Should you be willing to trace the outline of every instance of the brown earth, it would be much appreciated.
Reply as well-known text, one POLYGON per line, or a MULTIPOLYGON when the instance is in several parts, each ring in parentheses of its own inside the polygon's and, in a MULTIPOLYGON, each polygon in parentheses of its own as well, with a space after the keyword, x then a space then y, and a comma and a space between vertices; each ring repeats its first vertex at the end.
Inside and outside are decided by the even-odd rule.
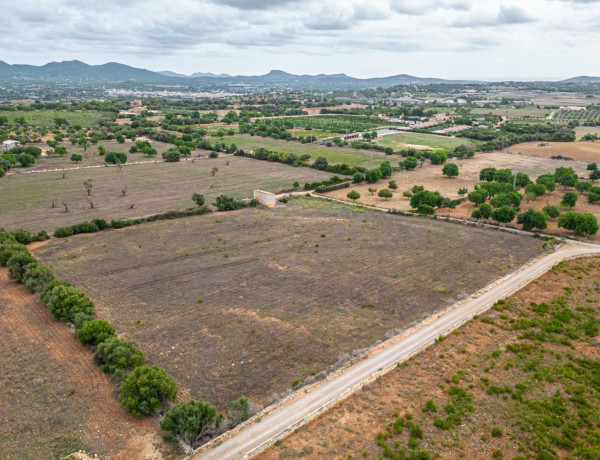
MULTIPOLYGON (((593 142, 570 142, 566 143, 556 142, 547 143, 545 142, 532 142, 519 144, 508 147, 501 151, 508 153, 533 156, 543 158, 550 158, 558 155, 577 161, 588 162, 600 162, 600 140, 593 142)), ((598 131, 589 131, 593 133, 598 131)))
POLYGON ((275 209, 253 209, 145 224, 140 226, 49 242, 34 253, 63 279, 74 283, 95 301, 98 316, 111 322, 119 333, 137 339, 150 362, 161 365, 178 382, 183 395, 203 399, 223 407, 243 394, 263 404, 274 391, 278 392, 334 363, 340 354, 370 346, 392 329, 400 328, 473 292, 537 255, 542 247, 539 240, 423 219, 394 216, 314 199, 300 198, 275 209))
MULTIPOLYGON (((600 275, 600 258, 586 258, 561 263, 552 270, 511 297, 504 307, 488 311, 482 319, 472 321, 365 388, 257 456, 262 460, 297 458, 317 459, 384 458, 376 440, 378 433, 385 433, 389 423, 408 413, 412 414, 412 422, 421 427, 423 435, 419 448, 431 452, 431 458, 449 459, 462 458, 472 459, 513 458, 520 454, 534 459, 536 446, 524 420, 535 417, 535 410, 514 406, 510 395, 490 394, 488 385, 513 388, 518 383, 525 384, 524 399, 549 400, 557 391, 568 399, 568 380, 560 376, 555 380, 537 379, 525 369, 529 358, 505 351, 506 344, 536 342, 516 338, 523 332, 510 326, 518 319, 531 317, 530 302, 551 303, 563 295, 570 309, 597 311, 600 298, 598 279, 600 275), (466 389, 473 399, 473 412, 462 419, 462 423, 451 430, 442 430, 433 425, 434 417, 444 418, 443 404, 448 402, 447 388, 455 384, 466 389), (431 398, 437 406, 437 413, 424 413, 423 408, 431 398), (501 437, 489 436, 493 427, 501 428, 501 437)), ((575 363, 581 358, 600 362, 598 337, 573 340, 572 346, 548 342, 543 343, 541 353, 533 356, 543 356, 542 364, 552 366, 575 363)), ((404 426, 404 435, 391 435, 386 442, 394 450, 405 447, 409 429, 404 426)), ((571 452, 558 448, 558 458, 570 458, 571 452)), ((592 396, 593 408, 597 408, 597 401, 592 396)), ((577 415, 572 413, 566 418, 577 419, 577 415)), ((597 444, 590 438, 589 443, 597 448, 597 444)), ((547 431, 556 431, 548 425, 547 431)))
POLYGON ((160 435, 150 419, 139 419, 126 413, 119 405, 116 396, 117 385, 93 363, 93 354, 76 340, 70 328, 63 323, 54 321, 45 306, 22 286, 8 280, 7 269, 0 269, 0 363, 3 390, 0 394, 0 449, 2 459, 41 458, 53 458, 82 449, 103 458, 122 459, 144 458, 149 459, 163 458, 164 446, 160 435))

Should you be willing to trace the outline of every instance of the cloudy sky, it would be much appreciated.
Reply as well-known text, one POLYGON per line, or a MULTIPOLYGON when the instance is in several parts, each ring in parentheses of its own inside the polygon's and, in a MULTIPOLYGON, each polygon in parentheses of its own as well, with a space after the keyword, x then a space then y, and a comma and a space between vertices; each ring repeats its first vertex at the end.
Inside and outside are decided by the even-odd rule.
POLYGON ((152 70, 170 70, 188 74, 196 71, 250 75, 264 74, 273 68, 295 73, 345 73, 358 77, 382 76, 405 73, 420 76, 452 78, 546 78, 557 79, 579 75, 600 75, 600 0, 315 0, 11 0, 0 0, 3 28, 0 38, 0 59, 10 63, 43 64, 47 62, 77 59, 93 64, 115 61, 152 70))

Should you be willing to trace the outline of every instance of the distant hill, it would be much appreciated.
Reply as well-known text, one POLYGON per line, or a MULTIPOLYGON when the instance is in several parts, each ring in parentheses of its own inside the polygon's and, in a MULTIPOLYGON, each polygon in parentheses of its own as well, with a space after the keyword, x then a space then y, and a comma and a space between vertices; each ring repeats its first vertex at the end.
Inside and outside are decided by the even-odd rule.
POLYGON ((87 84, 99 85, 114 84, 127 84, 127 88, 140 87, 145 84, 166 85, 180 85, 194 90, 249 91, 261 91, 291 89, 296 90, 356 90, 379 87, 389 87, 399 85, 436 83, 458 84, 475 83, 472 81, 459 81, 417 77, 405 74, 386 77, 361 79, 342 74, 296 75, 279 70, 273 70, 264 75, 252 76, 232 76, 225 74, 204 73, 200 72, 188 76, 170 71, 154 72, 113 62, 100 65, 89 65, 80 61, 52 62, 41 66, 25 65, 11 65, 0 61, 0 82, 27 82, 43 84, 60 84, 69 83, 74 85, 87 84))
POLYGON ((584 76, 577 76, 579 77, 575 77, 565 80, 559 82, 561 83, 600 83, 600 77, 584 76))

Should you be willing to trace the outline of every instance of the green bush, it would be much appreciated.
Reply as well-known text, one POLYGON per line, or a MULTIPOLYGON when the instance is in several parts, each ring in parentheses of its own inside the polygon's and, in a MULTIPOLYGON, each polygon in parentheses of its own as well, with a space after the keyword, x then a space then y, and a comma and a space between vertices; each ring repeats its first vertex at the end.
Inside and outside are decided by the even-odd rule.
POLYGON ((120 387, 119 398, 122 406, 129 412, 135 415, 140 416, 151 414, 157 410, 166 400, 174 400, 177 395, 177 386, 170 377, 168 377, 164 370, 155 365, 151 366, 143 365, 134 369, 122 383, 120 387))
POLYGON ((191 446, 196 447, 201 444, 205 439, 213 437, 217 432, 223 419, 223 415, 219 412, 217 408, 203 401, 190 400, 188 401, 180 402, 173 406, 160 422, 161 429, 169 433, 173 436, 181 439, 191 446))
POLYGON ((54 280, 54 275, 52 270, 48 267, 39 263, 33 263, 26 266, 21 280, 29 292, 36 294, 43 292, 48 284, 54 280))
POLYGON ((73 229, 70 227, 58 227, 54 232, 54 236, 58 238, 63 238, 68 237, 73 235, 73 229))
POLYGON ((98 319, 94 319, 84 323, 82 327, 77 331, 76 336, 79 341, 84 344, 88 344, 97 345, 107 339, 116 335, 114 328, 105 320, 98 319))
POLYGON ((13 280, 17 282, 21 282, 24 273, 28 265, 37 263, 36 259, 27 252, 25 251, 18 251, 7 260, 6 265, 9 271, 9 277, 13 280))
POLYGON ((105 155, 104 159, 105 163, 110 164, 125 164, 127 161, 127 154, 120 152, 110 152, 105 155))
POLYGON ((99 344, 94 356, 94 360, 104 372, 112 374, 115 379, 119 381, 124 379, 128 371, 145 364, 145 357, 140 349, 138 344, 135 340, 116 337, 110 337, 99 344))
POLYGON ((225 195, 221 195, 216 198, 216 202, 215 204, 219 212, 220 211, 225 211, 236 210, 245 207, 246 203, 236 200, 232 197, 225 195))
POLYGON ((95 319, 96 318, 92 315, 85 313, 79 312, 74 315, 72 322, 75 327, 77 331, 81 329, 86 322, 90 321, 95 319))
POLYGON ((20 252, 28 253, 27 249, 24 245, 14 242, 8 242, 0 245, 0 266, 6 266, 9 259, 14 255, 20 252))
POLYGON ((543 208, 543 212, 544 212, 551 218, 556 218, 560 216, 560 209, 556 206, 548 205, 543 208))
POLYGON ((92 225, 96 226, 100 231, 103 230, 107 229, 109 226, 106 220, 105 219, 97 218, 98 219, 94 219, 91 221, 92 225))
MULTIPOLYGON (((55 319, 63 321, 72 321, 75 315, 80 312, 92 315, 94 311, 94 304, 86 295, 73 286, 61 284, 59 284, 44 292, 45 303, 55 319)), ((48 286, 52 284, 51 282, 48 286)))

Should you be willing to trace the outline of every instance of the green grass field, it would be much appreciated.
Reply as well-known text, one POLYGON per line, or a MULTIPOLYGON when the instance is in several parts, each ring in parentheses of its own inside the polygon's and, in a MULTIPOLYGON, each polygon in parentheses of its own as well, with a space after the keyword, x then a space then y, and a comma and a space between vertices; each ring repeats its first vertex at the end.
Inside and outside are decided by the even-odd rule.
POLYGON ((551 111, 550 109, 533 107, 515 108, 512 107, 508 108, 492 109, 486 108, 482 108, 474 109, 472 113, 484 115, 489 114, 511 118, 520 118, 524 117, 537 118, 544 118, 549 115, 551 111))
POLYGON ((101 119, 113 119, 113 115, 109 112, 89 111, 72 111, 37 110, 35 111, 0 111, 0 116, 4 116, 9 119, 9 123, 13 123, 16 118, 24 117, 28 125, 43 127, 54 128, 55 126, 54 120, 56 117, 65 118, 71 126, 79 125, 85 128, 90 128, 96 125, 101 119))
POLYGON ((377 144, 386 147, 392 147, 395 151, 405 148, 405 144, 426 146, 435 149, 451 150, 460 145, 467 144, 476 144, 475 142, 467 139, 458 138, 419 133, 405 132, 401 132, 397 134, 393 134, 382 137, 376 141, 377 144))
POLYGON ((319 157, 325 157, 330 164, 338 164, 345 163, 351 166, 361 166, 366 167, 377 166, 386 159, 386 155, 381 152, 322 146, 321 145, 303 144, 299 142, 281 140, 256 136, 238 135, 239 136, 224 137, 224 143, 229 144, 234 143, 239 147, 245 150, 253 150, 261 147, 267 149, 285 153, 292 153, 297 155, 310 154, 313 160, 319 157))

